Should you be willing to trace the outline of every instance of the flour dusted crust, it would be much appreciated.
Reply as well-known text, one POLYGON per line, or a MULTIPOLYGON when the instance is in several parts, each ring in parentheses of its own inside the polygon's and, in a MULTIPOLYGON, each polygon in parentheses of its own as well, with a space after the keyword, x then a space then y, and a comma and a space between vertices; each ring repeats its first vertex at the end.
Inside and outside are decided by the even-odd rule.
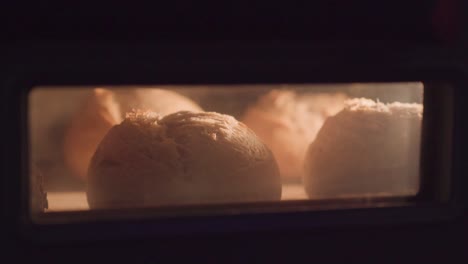
POLYGON ((168 115, 164 117, 152 112, 131 112, 122 123, 113 127, 101 142, 92 159, 88 173, 89 178, 87 192, 88 201, 91 208, 104 208, 190 204, 263 201, 277 200, 281 199, 281 186, 278 168, 271 152, 255 135, 250 129, 230 116, 210 112, 198 113, 184 111, 168 115))
POLYGON ((316 135, 326 118, 335 114, 341 110, 346 97, 342 94, 316 94, 300 95, 291 90, 273 90, 260 98, 256 104, 248 108, 242 119, 243 122, 257 134, 260 138, 272 151, 278 163, 281 172, 281 176, 285 179, 300 179, 303 174, 303 162, 308 145, 314 140, 316 135))
POLYGON ((161 115, 165 115, 183 110, 194 111, 201 111, 201 108, 193 101, 177 93, 167 90, 146 88, 148 89, 124 89, 113 91, 101 88, 96 88, 93 92, 84 105, 73 118, 65 134, 64 147, 64 155, 65 161, 75 174, 81 178, 86 179, 87 171, 90 160, 95 151, 97 146, 102 139, 112 126, 121 123, 125 116, 125 113, 135 108, 142 109, 148 109, 156 112, 161 115))
POLYGON ((312 198, 327 198, 363 196, 413 195, 417 193, 419 180, 419 166, 421 131, 422 115, 423 108, 421 104, 413 104, 396 102, 387 104, 363 98, 356 98, 346 101, 344 109, 334 116, 327 119, 317 136, 314 142, 310 144, 304 164, 306 173, 304 177, 304 181, 307 194, 312 198))

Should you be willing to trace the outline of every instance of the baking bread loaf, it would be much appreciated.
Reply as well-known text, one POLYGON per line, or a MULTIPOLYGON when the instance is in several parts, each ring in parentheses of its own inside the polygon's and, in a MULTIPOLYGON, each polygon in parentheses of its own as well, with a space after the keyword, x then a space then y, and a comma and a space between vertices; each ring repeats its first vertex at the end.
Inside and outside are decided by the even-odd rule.
POLYGON ((281 183, 277 165, 270 150, 243 124, 230 116, 211 112, 202 112, 198 113, 185 111, 179 112, 162 117, 155 113, 137 111, 129 113, 122 123, 113 127, 100 143, 91 161, 88 173, 87 198, 91 208, 112 208, 191 204, 243 202, 281 200, 281 183))
POLYGON ((260 138, 272 151, 278 163, 282 178, 288 180, 300 180, 303 174, 303 162, 308 145, 314 140, 317 133, 327 117, 335 114, 341 110, 346 97, 342 94, 316 94, 300 95, 291 90, 273 90, 259 98, 257 103, 248 108, 243 117, 242 121, 257 134, 260 138))
POLYGON ((149 110, 157 113, 163 116, 169 114, 184 110, 196 112, 202 111, 201 107, 196 103, 187 97, 173 91, 161 89, 139 87, 134 89, 119 89, 113 91, 116 101, 119 102, 121 113, 121 120, 125 119, 125 114, 135 109, 149 110))
POLYGON ((305 161, 305 173, 304 181, 307 194, 311 198, 327 198, 350 197, 406 195, 414 195, 418 192, 419 180, 419 166, 422 114, 423 108, 421 104, 411 104, 398 102, 386 104, 363 98, 346 100, 344 109, 334 116, 328 118, 319 132, 314 142, 310 144, 305 161))
POLYGON ((156 89, 121 89, 113 91, 107 89, 97 88, 93 92, 84 105, 73 118, 65 134, 64 145, 64 158, 66 163, 76 175, 83 179, 86 179, 87 171, 90 160, 95 151, 97 146, 102 139, 112 126, 118 124, 123 120, 125 113, 134 109, 148 109, 157 112, 161 115, 165 115, 182 110, 195 111, 201 111, 201 108, 191 100, 177 93, 168 90, 156 89))

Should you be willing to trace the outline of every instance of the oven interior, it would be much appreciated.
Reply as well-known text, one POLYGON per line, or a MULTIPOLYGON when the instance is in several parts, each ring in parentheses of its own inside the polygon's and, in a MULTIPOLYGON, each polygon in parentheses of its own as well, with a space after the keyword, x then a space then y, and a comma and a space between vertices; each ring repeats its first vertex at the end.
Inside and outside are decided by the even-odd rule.
MULTIPOLYGON (((445 199, 448 191, 428 195, 427 186, 442 188, 442 181, 432 180, 423 160, 434 150, 427 148, 431 135, 424 129, 429 124, 425 114, 433 112, 431 90, 425 81, 406 82, 278 84, 184 85, 34 86, 28 94, 28 187, 27 197, 32 218, 37 223, 87 221, 99 218, 141 217, 255 213, 312 210, 332 210, 348 208, 370 208, 400 205, 426 197, 445 199)), ((449 168, 435 165, 444 179, 449 168)))

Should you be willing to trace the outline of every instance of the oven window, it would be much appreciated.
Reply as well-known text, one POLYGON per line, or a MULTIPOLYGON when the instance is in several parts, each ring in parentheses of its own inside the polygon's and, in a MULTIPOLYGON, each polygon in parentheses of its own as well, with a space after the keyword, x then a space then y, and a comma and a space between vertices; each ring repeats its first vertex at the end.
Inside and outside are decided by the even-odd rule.
POLYGON ((311 202, 319 205, 333 199, 338 206, 351 199, 397 198, 414 197, 420 189, 420 158, 424 85, 420 82, 405 83, 296 84, 268 85, 142 86, 33 87, 29 95, 28 108, 30 208, 35 215, 45 215, 57 212, 74 211, 93 212, 138 209, 165 210, 175 208, 191 211, 201 208, 228 208, 234 204, 239 208, 249 208, 253 205, 286 206, 292 201, 311 202))

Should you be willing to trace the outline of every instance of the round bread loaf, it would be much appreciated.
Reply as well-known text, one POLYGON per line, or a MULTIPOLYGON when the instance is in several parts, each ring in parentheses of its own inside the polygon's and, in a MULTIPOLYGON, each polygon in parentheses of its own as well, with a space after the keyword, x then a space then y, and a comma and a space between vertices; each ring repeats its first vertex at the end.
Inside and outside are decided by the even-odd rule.
POLYGON ((333 115, 341 110, 346 96, 342 94, 321 94, 299 95, 290 90, 273 90, 261 97, 260 97, 256 104, 248 108, 243 117, 242 121, 257 134, 262 141, 271 149, 278 163, 282 178, 292 180, 299 180, 303 175, 303 162, 308 145, 314 140, 326 117, 333 115))
POLYGON ((422 104, 392 103, 386 104, 363 98, 346 100, 344 109, 334 116, 327 119, 318 134, 314 142, 310 144, 305 161, 305 174, 304 181, 307 194, 311 198, 327 198, 350 197, 408 195, 415 195, 419 188, 419 166, 422 114, 422 104))
POLYGON ((182 111, 162 117, 153 112, 130 112, 122 123, 113 127, 100 143, 92 159, 88 173, 87 197, 91 208, 112 208, 191 204, 265 201, 281 200, 281 184, 277 165, 270 151, 255 135, 252 131, 232 117, 212 112, 194 112, 182 111))
POLYGON ((192 111, 201 111, 201 108, 193 101, 179 94, 172 91, 159 89, 121 89, 113 91, 105 89, 96 88, 83 106, 72 119, 71 123, 66 131, 64 141, 64 158, 66 163, 76 175, 82 179, 86 179, 87 171, 90 160, 96 149, 99 143, 112 126, 120 123, 124 118, 125 113, 134 109, 146 109, 165 115, 183 110, 192 111))

